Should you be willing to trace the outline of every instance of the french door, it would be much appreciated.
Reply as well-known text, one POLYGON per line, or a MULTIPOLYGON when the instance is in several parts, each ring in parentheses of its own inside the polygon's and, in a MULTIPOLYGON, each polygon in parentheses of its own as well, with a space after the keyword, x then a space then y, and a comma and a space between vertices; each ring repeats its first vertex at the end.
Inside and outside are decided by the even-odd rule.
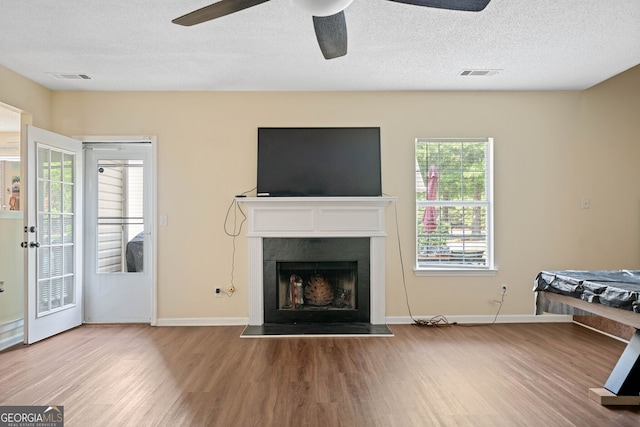
POLYGON ((82 303, 83 299, 82 270, 82 162, 82 145, 80 141, 27 125, 26 181, 27 191, 23 241, 21 245, 25 250, 25 276, 26 280, 25 301, 26 308, 24 342, 30 344, 80 325, 82 321, 82 303))

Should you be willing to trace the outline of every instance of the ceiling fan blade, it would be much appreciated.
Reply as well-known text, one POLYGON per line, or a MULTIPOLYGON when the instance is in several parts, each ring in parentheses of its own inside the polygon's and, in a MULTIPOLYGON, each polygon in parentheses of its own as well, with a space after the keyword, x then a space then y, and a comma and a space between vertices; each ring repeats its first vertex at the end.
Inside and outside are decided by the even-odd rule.
POLYGON ((198 24, 217 18, 243 10, 266 2, 271 0, 222 0, 204 7, 172 20, 173 23, 185 26, 190 26, 198 24))
POLYGON ((412 5, 429 7, 453 10, 478 12, 483 10, 491 0, 388 0, 391 1, 412 5))
POLYGON ((314 27, 319 46, 325 59, 331 59, 346 55, 347 51, 347 32, 345 16, 343 11, 336 14, 324 17, 313 16, 314 27))

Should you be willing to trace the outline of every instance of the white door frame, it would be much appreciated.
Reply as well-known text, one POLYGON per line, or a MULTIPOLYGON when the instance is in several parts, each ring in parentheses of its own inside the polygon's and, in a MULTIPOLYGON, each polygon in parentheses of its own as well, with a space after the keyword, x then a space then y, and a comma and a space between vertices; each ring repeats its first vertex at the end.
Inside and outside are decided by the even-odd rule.
MULTIPOLYGON (((153 327, 157 325, 157 227, 157 145, 157 137, 146 135, 127 135, 123 136, 103 135, 87 135, 73 137, 85 143, 91 143, 95 148, 95 144, 103 143, 107 144, 122 143, 138 143, 142 141, 147 141, 151 142, 151 188, 153 202, 150 205, 149 217, 151 220, 149 226, 149 238, 150 256, 152 267, 150 272, 151 280, 151 316, 150 323, 153 327)), ((145 259, 149 255, 145 252, 145 259)))

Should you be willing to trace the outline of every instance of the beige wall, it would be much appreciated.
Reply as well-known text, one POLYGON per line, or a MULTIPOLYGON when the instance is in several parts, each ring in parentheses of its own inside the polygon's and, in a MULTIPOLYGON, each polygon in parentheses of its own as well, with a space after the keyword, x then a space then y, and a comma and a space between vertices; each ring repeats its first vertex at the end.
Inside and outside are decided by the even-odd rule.
POLYGON ((0 326, 7 322, 11 322, 22 318, 24 311, 23 259, 23 250, 19 247, 22 237, 22 217, 6 218, 0 217, 0 281, 4 281, 4 286, 5 292, 0 293, 0 326))
MULTIPOLYGON (((6 216, 0 217, 0 280, 5 280, 5 292, 0 294, 0 327, 10 324, 14 321, 23 317, 24 307, 23 251, 19 246, 22 239, 22 231, 23 222, 21 218, 8 218, 6 216)), ((5 68, 0 65, 0 103, 22 110, 28 113, 23 115, 23 122, 27 123, 31 122, 32 114, 34 118, 33 124, 48 129, 51 125, 51 112, 52 92, 41 86, 5 68)), ((15 330, 8 330, 5 335, 15 334, 15 330)), ((13 137, 18 134, 3 135, 13 137)), ((5 338, 0 334, 0 342, 5 338)))
POLYGON ((46 129, 49 129, 51 125, 51 107, 52 91, 23 77, 0 65, 0 102, 29 113, 34 117, 33 125, 46 129))
MULTIPOLYGON (((260 126, 380 126, 382 131, 383 192, 398 197, 398 216, 409 298, 414 315, 490 315, 495 312, 494 300, 500 283, 509 283, 509 293, 503 314, 532 314, 532 280, 539 269, 588 269, 637 268, 640 257, 639 236, 640 198, 637 190, 640 124, 634 118, 639 111, 640 67, 584 92, 455 92, 217 93, 139 93, 57 92, 53 95, 53 130, 68 135, 107 134, 153 134, 158 136, 158 214, 169 216, 169 225, 159 229, 159 318, 247 317, 247 246, 244 238, 238 238, 235 271, 236 296, 214 300, 213 287, 226 285, 230 279, 232 242, 223 232, 224 215, 234 195, 255 187, 256 128, 260 126), (412 272, 414 251, 413 146, 415 137, 484 137, 495 137, 496 260, 499 270, 495 277, 416 277, 412 272), (590 197, 591 209, 581 209, 581 197, 590 197)), ((394 209, 388 208, 387 316, 407 316, 394 223, 394 209)))
MULTIPOLYGON (((214 299, 213 287, 226 285, 230 280, 232 240, 223 233, 224 215, 234 195, 255 186, 256 128, 260 126, 380 126, 382 130, 383 191, 398 198, 397 209, 409 298, 413 315, 492 315, 495 311, 494 300, 500 283, 509 283, 509 293, 502 314, 532 314, 532 280, 539 269, 581 268, 588 269, 637 268, 640 257, 640 198, 637 190, 640 124, 635 118, 640 110, 640 67, 635 68, 585 92, 370 92, 300 93, 278 92, 259 93, 177 92, 157 93, 55 92, 29 87, 26 95, 6 88, 5 81, 27 84, 0 67, 0 101, 33 112, 35 124, 66 135, 115 134, 152 134, 158 136, 158 213, 169 217, 169 226, 159 228, 158 293, 158 318, 218 318, 247 316, 247 240, 238 237, 234 280, 239 291, 231 298, 214 299), (417 277, 412 272, 414 255, 413 146, 415 137, 478 137, 495 137, 496 260, 499 271, 495 277, 417 277), (590 197, 591 209, 581 209, 581 197, 590 197)), ((394 223, 394 209, 388 208, 387 281, 387 316, 407 316, 394 223)))

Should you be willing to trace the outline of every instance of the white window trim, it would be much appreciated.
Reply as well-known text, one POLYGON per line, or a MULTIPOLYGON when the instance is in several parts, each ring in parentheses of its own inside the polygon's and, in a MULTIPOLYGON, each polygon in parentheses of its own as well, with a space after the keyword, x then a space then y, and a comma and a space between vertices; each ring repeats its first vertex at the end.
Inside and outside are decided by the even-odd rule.
MULTIPOLYGON (((420 267, 416 255, 418 252, 416 231, 414 228, 414 251, 415 263, 414 272, 416 276, 495 276, 498 271, 495 261, 494 233, 495 235, 494 218, 494 157, 493 150, 494 142, 493 138, 421 138, 414 140, 414 152, 417 140, 433 142, 456 142, 460 141, 471 142, 488 142, 487 163, 488 174, 487 179, 486 197, 488 206, 487 211, 487 265, 480 267, 442 267, 438 266, 420 267)), ((414 188, 414 212, 417 212, 417 201, 415 201, 415 186, 414 188)), ((417 222, 417 217, 414 222, 417 222)))

